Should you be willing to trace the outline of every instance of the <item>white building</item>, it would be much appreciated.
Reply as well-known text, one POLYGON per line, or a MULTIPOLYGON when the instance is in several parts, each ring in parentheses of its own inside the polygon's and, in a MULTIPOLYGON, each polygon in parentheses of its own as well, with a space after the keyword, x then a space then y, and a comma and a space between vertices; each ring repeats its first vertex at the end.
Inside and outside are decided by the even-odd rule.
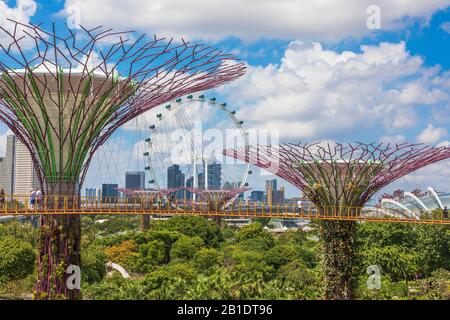
POLYGON ((22 143, 13 135, 7 135, 7 141, 6 154, 0 163, 0 188, 4 188, 5 194, 10 195, 28 196, 31 189, 39 189, 40 187, 39 180, 36 173, 30 153, 23 143, 22 143))

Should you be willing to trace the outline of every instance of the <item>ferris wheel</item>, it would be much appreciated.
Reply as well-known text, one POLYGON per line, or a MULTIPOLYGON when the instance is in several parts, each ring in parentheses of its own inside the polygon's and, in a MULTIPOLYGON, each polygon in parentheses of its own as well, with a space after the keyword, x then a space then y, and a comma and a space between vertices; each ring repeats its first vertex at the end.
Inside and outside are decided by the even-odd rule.
MULTIPOLYGON (((226 103, 220 103, 214 98, 207 98, 203 95, 196 96, 191 95, 178 99, 170 104, 158 108, 152 122, 147 123, 146 130, 144 161, 150 187, 159 190, 167 190, 188 187, 205 190, 230 190, 242 189, 247 185, 246 181, 250 172, 248 163, 238 162, 223 155, 222 151, 227 148, 232 148, 248 146, 248 135, 243 126, 243 122, 236 117, 236 112, 228 108, 226 103)), ((196 194, 185 190, 178 190, 175 195, 178 199, 187 198, 196 201, 196 194)))

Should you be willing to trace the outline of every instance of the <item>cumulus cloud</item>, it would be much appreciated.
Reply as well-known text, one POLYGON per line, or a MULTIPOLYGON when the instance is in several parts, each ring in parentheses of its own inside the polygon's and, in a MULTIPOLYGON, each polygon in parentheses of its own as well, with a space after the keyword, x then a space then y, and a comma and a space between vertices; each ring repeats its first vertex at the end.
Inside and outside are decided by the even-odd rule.
POLYGON ((402 188, 406 190, 412 190, 415 188, 425 190, 429 185, 438 191, 449 191, 449 184, 448 177, 450 177, 450 160, 444 160, 437 163, 428 166, 423 168, 400 179, 388 188, 392 190, 396 188, 402 188))
MULTIPOLYGON (((35 13, 37 8, 37 3, 33 0, 16 0, 16 7, 9 7, 7 3, 3 0, 0 0, 0 25, 10 32, 12 32, 12 23, 6 19, 18 21, 24 23, 28 23, 30 19, 35 13)), ((0 34, 0 44, 7 39, 2 31, 0 34)))
POLYGON ((450 34, 450 21, 446 21, 448 22, 445 22, 440 25, 441 29, 450 34))
POLYGON ((417 137, 417 141, 421 143, 429 143, 429 144, 438 142, 440 139, 447 135, 447 131, 445 128, 435 127, 433 125, 429 124, 417 137))
MULTIPOLYGON (((349 36, 363 36, 372 31, 367 28, 366 21, 369 16, 366 11, 369 6, 375 4, 370 0, 338 0, 332 1, 298 0, 253 0, 249 1, 233 0, 217 0, 213 2, 202 0, 154 0, 150 1, 142 0, 88 0, 66 0, 64 10, 60 13, 69 17, 75 13, 80 15, 80 23, 88 25, 113 25, 123 28, 136 28, 153 33, 194 38, 220 39, 230 36, 236 36, 243 39, 274 38, 311 38, 329 40, 340 40, 349 36)), ((450 0, 420 1, 399 1, 379 0, 376 4, 380 7, 383 30, 396 30, 402 28, 410 22, 419 20, 426 23, 435 12, 450 5, 450 0)))
POLYGON ((401 143, 406 141, 406 139, 404 135, 394 135, 390 136, 386 135, 380 138, 380 142, 385 143, 401 143))
POLYGON ((229 99, 241 108, 239 116, 249 121, 249 125, 266 129, 274 128, 279 129, 282 138, 314 140, 333 137, 337 134, 352 134, 357 130, 380 129, 392 136, 395 131, 414 127, 418 121, 418 107, 433 107, 448 104, 450 97, 446 86, 450 78, 448 73, 441 74, 438 68, 427 68, 420 57, 410 55, 406 50, 405 43, 382 43, 372 46, 361 46, 361 52, 344 51, 340 53, 324 49, 321 44, 314 42, 292 41, 288 47, 280 64, 263 67, 249 67, 246 77, 219 90, 223 93, 229 95, 229 99))
POLYGON ((450 141, 442 141, 436 146, 441 147, 445 147, 449 148, 450 146, 450 141))

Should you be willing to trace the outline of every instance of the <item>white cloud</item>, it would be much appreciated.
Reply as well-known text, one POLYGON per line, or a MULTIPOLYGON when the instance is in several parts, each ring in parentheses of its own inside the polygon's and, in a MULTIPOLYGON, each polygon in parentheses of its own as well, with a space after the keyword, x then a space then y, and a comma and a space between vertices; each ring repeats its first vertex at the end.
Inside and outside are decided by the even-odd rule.
MULTIPOLYGON (((3 0, 0 0, 0 25, 10 32, 14 31, 10 28, 14 25, 6 19, 9 19, 24 23, 28 23, 30 18, 35 14, 37 7, 36 1, 30 0, 17 0, 15 7, 9 7, 7 3, 3 0)), ((2 31, 0 34, 0 42, 7 40, 3 31, 2 31)))
POLYGON ((450 141, 442 141, 436 145, 439 147, 445 147, 450 148, 450 141))
POLYGON ((401 188, 405 190, 412 190, 418 188, 424 190, 429 186, 430 186, 439 191, 449 191, 449 182, 448 178, 450 177, 450 160, 444 160, 437 163, 432 164, 416 171, 398 180, 388 187, 391 191, 397 188, 401 188))
POLYGON ((333 137, 337 134, 354 134, 355 130, 381 129, 392 136, 393 132, 415 126, 419 119, 418 107, 426 106, 430 107, 446 105, 450 100, 447 88, 450 73, 441 74, 439 68, 425 68, 421 58, 407 53, 404 42, 396 43, 381 43, 375 46, 362 46, 360 53, 345 51, 340 53, 324 49, 319 43, 294 41, 289 45, 279 66, 271 65, 264 67, 249 67, 246 77, 218 90, 222 93, 228 94, 230 101, 241 108, 239 117, 250 122, 246 123, 257 128, 279 129, 282 138, 314 140, 333 137))
POLYGON ((384 136, 380 138, 380 142, 385 143, 401 143, 406 141, 406 139, 404 135, 393 135, 391 136, 384 136))
POLYGON ((446 32, 450 34, 450 21, 449 21, 442 23, 440 27, 446 32))
POLYGON ((435 143, 445 136, 447 135, 447 131, 445 128, 435 127, 433 125, 429 124, 417 137, 417 141, 421 143, 425 143, 430 144, 435 143))
MULTIPOLYGON (((310 38, 337 41, 348 36, 362 36, 371 32, 366 25, 368 6, 374 4, 372 0, 339 0, 327 1, 305 0, 301 1, 293 0, 246 0, 216 0, 212 1, 200 0, 154 0, 150 1, 142 0, 88 0, 66 0, 62 14, 68 16, 74 12, 80 13, 81 23, 88 26, 101 25, 112 25, 122 28, 135 28, 153 33, 194 38, 218 39, 230 36, 235 36, 245 39, 271 38, 298 39, 310 38)), ((409 22, 419 20, 426 23, 433 13, 450 5, 450 0, 420 1, 401 1, 380 0, 376 3, 381 9, 382 30, 395 30, 405 27, 409 22)))

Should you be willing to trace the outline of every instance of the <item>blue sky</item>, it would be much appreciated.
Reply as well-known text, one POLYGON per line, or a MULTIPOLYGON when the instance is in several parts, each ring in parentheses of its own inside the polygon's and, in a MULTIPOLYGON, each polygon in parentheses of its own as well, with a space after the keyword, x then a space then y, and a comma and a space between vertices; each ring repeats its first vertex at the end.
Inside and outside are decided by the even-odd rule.
MULTIPOLYGON (((219 97, 233 106, 249 128, 279 130, 282 141, 314 141, 318 140, 353 141, 404 141, 434 144, 449 144, 450 137, 450 1, 440 0, 429 3, 419 0, 406 2, 378 1, 381 20, 381 30, 369 30, 366 25, 368 16, 366 9, 372 1, 333 1, 328 5, 310 0, 303 1, 285 0, 280 2, 267 0, 228 1, 218 0, 209 8, 204 1, 158 0, 153 1, 135 0, 70 0, 36 1, 30 0, 0 1, 0 8, 7 8, 0 13, 0 25, 4 25, 7 17, 44 24, 52 21, 61 24, 77 15, 81 23, 89 27, 102 25, 120 30, 130 29, 149 34, 171 35, 210 43, 238 56, 250 66, 246 78, 215 91, 219 97)), ((433 184, 439 189, 450 189, 450 164, 444 161, 398 182, 389 189, 399 186, 409 189, 416 187, 423 188, 433 184)), ((254 178, 255 189, 261 188, 264 177, 254 178)), ((7 129, 0 123, 0 134, 4 136, 7 129)), ((289 187, 289 193, 294 194, 294 190, 289 187)))

